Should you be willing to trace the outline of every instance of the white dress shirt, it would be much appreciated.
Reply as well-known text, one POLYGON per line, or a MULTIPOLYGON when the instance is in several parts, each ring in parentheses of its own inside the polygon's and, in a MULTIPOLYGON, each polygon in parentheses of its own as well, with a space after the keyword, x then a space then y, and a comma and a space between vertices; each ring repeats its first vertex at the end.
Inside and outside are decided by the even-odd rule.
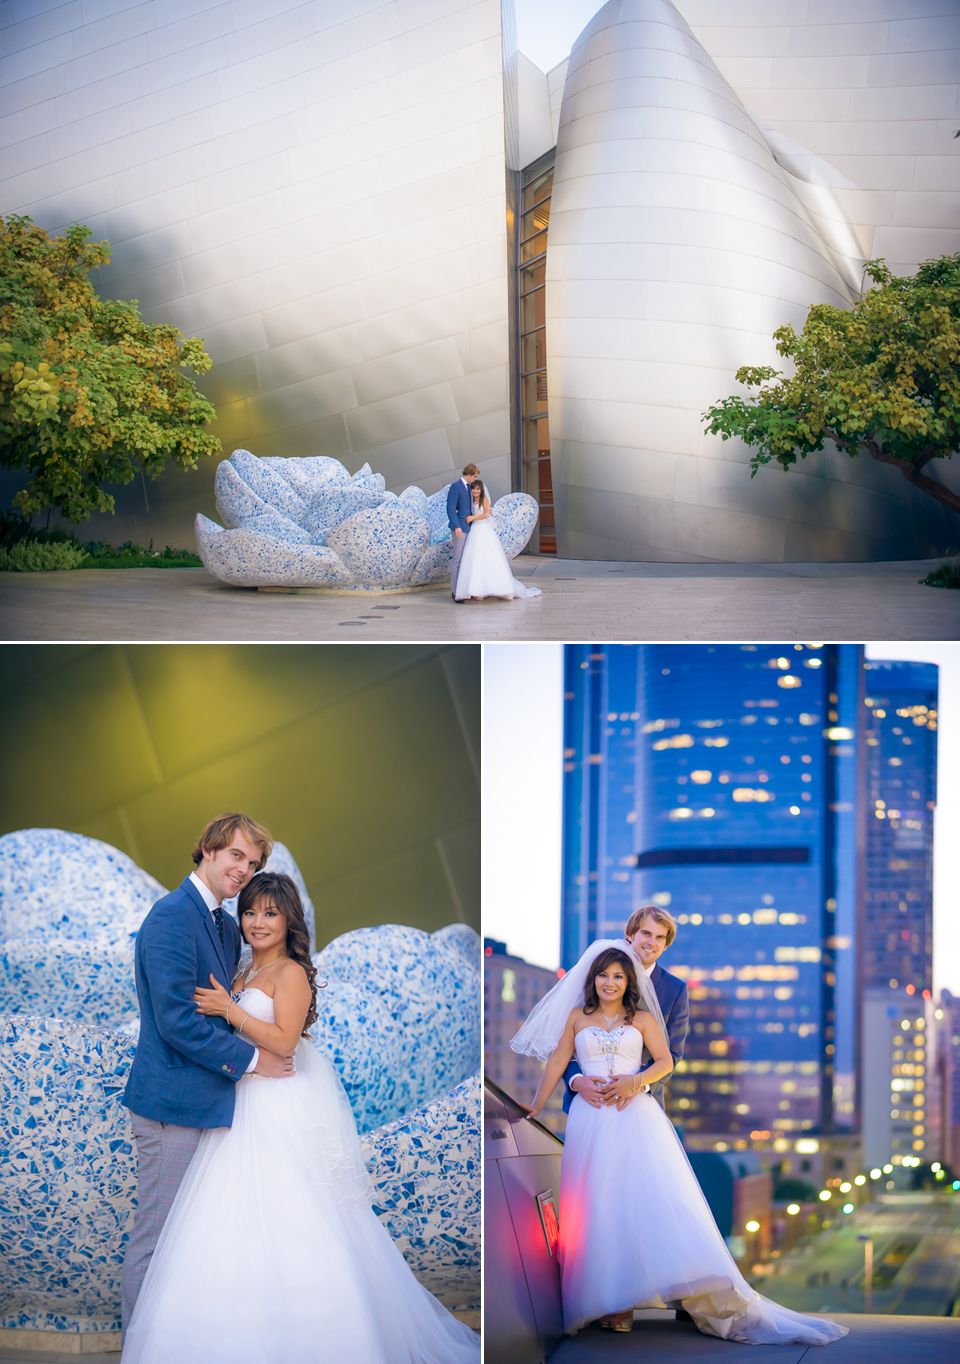
MULTIPOLYGON (((221 903, 213 892, 194 871, 189 878, 199 892, 207 908, 212 914, 217 909, 222 907, 221 903)), ((245 1072, 250 1073, 255 1070, 259 1059, 259 1049, 255 1047, 252 1059, 245 1072)))

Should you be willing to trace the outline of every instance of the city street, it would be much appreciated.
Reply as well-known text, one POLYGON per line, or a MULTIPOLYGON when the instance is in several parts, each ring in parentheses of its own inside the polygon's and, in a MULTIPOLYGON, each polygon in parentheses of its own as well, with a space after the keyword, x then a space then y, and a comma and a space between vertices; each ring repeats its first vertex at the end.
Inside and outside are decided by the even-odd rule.
POLYGON ((960 1197, 926 1193, 881 1195, 878 1201, 864 1206, 841 1223, 778 1259, 773 1275, 753 1281, 758 1290, 789 1308, 806 1312, 863 1312, 864 1243, 856 1238, 868 1234, 874 1241, 873 1313, 905 1315, 942 1316, 950 1314, 960 1294, 960 1197))

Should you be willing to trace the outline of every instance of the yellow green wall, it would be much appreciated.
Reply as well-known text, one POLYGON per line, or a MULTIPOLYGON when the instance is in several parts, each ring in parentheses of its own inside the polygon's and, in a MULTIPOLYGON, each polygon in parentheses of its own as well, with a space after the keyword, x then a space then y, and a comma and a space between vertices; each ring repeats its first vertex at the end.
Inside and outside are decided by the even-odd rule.
POLYGON ((392 921, 431 930, 462 920, 479 930, 479 650, 478 646, 304 645, 12 645, 0 650, 0 751, 3 755, 0 833, 31 827, 59 827, 103 840, 124 851, 169 889, 193 868, 188 855, 205 820, 228 809, 246 810, 292 850, 316 907, 318 947, 349 929, 392 921))

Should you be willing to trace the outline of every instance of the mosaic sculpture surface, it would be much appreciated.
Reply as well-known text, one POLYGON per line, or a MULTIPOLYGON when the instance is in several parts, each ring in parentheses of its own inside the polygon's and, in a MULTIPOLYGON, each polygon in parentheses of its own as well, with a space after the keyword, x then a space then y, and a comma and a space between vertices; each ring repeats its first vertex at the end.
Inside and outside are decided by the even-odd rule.
MULTIPOLYGON (((245 450, 237 450, 218 466, 216 481, 217 507, 226 528, 199 514, 195 526, 198 553, 211 574, 234 586, 279 586, 325 588, 356 591, 397 591, 444 582, 450 571, 450 530, 446 513, 447 485, 428 497, 420 487, 410 486, 399 495, 385 490, 385 479, 366 464, 352 477, 340 461, 326 457, 260 458, 245 450)), ((538 505, 529 494, 513 493, 500 498, 493 506, 494 523, 507 558, 515 558, 527 544, 537 521, 538 505)))
MULTIPOLYGON (((133 975, 133 942, 137 929, 153 903, 168 891, 122 852, 98 840, 56 829, 29 829, 0 836, 0 1013, 57 1017, 106 1026, 132 1025, 138 1010, 133 975)), ((283 843, 276 843, 266 867, 291 875, 301 892, 308 926, 313 936, 314 910, 295 860, 283 843)), ((235 913, 236 901, 226 901, 225 908, 235 913)))
POLYGON ((362 1146, 375 1188, 374 1208, 421 1282, 450 1309, 479 1307, 480 1245, 480 1147, 481 1077, 478 1071, 448 1093, 362 1138, 362 1146))
MULTIPOLYGON (((120 1269, 136 1196, 136 1164, 128 1113, 120 1101, 136 1045, 137 1018, 132 979, 132 936, 153 900, 166 892, 123 854, 103 843, 55 830, 28 830, 0 838, 0 930, 24 934, 0 945, 0 984, 6 1017, 0 1017, 0 1234, 3 1268, 0 1278, 0 1328, 76 1332, 114 1332, 118 1325, 120 1269), (102 955, 96 971, 93 947, 102 955)), ((432 934, 397 925, 358 930, 336 939, 313 958, 329 986, 319 995, 320 1017, 312 1042, 338 1067, 352 1100, 375 1188, 375 1207, 418 1277, 449 1307, 474 1307, 479 1299, 479 1035, 479 941, 472 929, 458 923, 432 934), (383 988, 371 993, 370 978, 382 980, 383 988)), ((290 852, 278 845, 270 864, 303 881, 290 852)))

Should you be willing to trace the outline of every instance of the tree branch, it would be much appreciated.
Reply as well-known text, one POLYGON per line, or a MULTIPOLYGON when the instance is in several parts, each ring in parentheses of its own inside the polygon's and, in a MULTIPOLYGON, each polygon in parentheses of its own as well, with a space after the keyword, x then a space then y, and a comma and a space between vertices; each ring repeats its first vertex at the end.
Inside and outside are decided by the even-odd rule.
MULTIPOLYGON (((899 469, 906 480, 935 499, 954 512, 960 513, 960 496, 925 475, 910 461, 884 452, 875 441, 866 438, 862 443, 875 460, 889 464, 899 469)), ((923 462, 928 462, 929 455, 923 462)))

